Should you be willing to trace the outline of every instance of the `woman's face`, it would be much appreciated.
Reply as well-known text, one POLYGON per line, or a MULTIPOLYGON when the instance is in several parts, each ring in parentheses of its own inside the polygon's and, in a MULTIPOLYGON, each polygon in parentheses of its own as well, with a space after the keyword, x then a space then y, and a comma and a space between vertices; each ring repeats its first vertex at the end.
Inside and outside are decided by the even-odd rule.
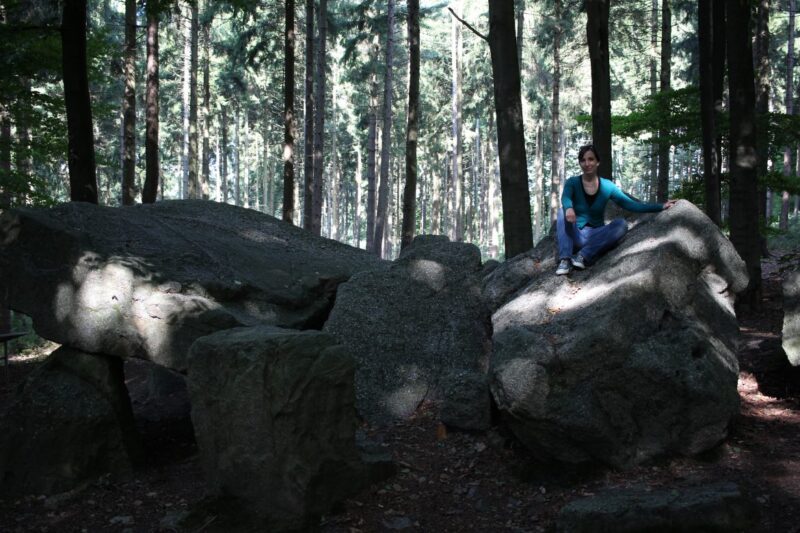
POLYGON ((582 170, 584 174, 592 174, 596 173, 599 162, 594 151, 592 150, 587 150, 579 160, 580 165, 582 170))

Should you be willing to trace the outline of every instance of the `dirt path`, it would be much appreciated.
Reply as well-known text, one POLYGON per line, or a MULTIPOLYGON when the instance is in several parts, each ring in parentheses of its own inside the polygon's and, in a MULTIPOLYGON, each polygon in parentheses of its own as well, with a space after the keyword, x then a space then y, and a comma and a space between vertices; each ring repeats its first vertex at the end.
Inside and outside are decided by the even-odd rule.
MULTIPOLYGON (((423 531, 546 531, 554 524, 557 513, 566 502, 608 487, 644 486, 654 488, 673 488, 723 480, 736 482, 759 509, 760 519, 752 531, 800 531, 800 451, 800 370, 789 367, 779 346, 782 323, 780 274, 774 262, 765 264, 764 297, 761 313, 740 316, 743 338, 739 387, 742 403, 741 413, 727 441, 701 457, 673 459, 621 472, 605 469, 581 470, 535 463, 513 438, 498 428, 485 434, 450 433, 436 421, 432 411, 423 409, 412 419, 382 431, 368 430, 394 457, 400 467, 397 476, 344 503, 336 513, 322 520, 323 532, 423 531)), ((183 421, 151 420, 142 426, 154 452, 166 446, 180 446, 184 453, 168 455, 154 453, 153 465, 122 481, 100 480, 72 493, 48 498, 37 495, 0 501, 0 531, 169 531, 177 516, 203 498, 203 481, 192 442, 177 442, 185 432, 164 430, 183 421)), ((7 405, 12 390, 37 362, 14 359, 11 383, 0 388, 0 401, 7 405)), ((140 409, 152 411, 152 405, 141 404, 140 409)))

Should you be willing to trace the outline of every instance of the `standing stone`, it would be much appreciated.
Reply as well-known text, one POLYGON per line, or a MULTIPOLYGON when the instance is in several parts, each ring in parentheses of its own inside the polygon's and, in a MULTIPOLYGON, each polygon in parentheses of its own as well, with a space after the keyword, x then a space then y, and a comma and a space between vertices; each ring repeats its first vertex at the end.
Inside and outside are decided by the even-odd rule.
POLYGON ((784 317, 782 335, 782 346, 790 363, 794 366, 800 365, 800 272, 788 272, 783 283, 783 305, 784 317))
POLYGON ((131 405, 124 382, 122 361, 116 357, 89 354, 61 346, 29 377, 20 393, 0 420, 0 491, 13 494, 48 494, 71 490, 84 481, 91 480, 107 473, 118 474, 126 473, 142 459, 141 444, 135 429, 131 405))
POLYGON ((353 361, 331 335, 314 331, 300 332, 264 326, 228 330, 198 339, 192 347, 189 359, 188 385, 192 404, 192 416, 202 463, 212 493, 222 497, 233 498, 265 531, 289 531, 309 527, 334 504, 362 489, 367 478, 355 444, 356 420, 353 384, 353 361))
POLYGON ((339 287, 335 305, 323 329, 336 336, 356 360, 356 394, 359 413, 371 423, 385 423, 408 416, 425 400, 441 400, 444 376, 451 371, 486 373, 491 345, 490 314, 482 299, 480 282, 481 262, 479 249, 471 244, 451 242, 444 236, 418 236, 388 270, 359 273, 339 287))

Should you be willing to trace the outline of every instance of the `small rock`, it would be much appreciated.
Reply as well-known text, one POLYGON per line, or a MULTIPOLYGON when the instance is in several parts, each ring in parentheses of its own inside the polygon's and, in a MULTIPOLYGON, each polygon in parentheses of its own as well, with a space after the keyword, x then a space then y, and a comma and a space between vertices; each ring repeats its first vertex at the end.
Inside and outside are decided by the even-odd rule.
POLYGON ((135 522, 133 516, 115 516, 110 519, 109 522, 111 525, 132 526, 135 522))

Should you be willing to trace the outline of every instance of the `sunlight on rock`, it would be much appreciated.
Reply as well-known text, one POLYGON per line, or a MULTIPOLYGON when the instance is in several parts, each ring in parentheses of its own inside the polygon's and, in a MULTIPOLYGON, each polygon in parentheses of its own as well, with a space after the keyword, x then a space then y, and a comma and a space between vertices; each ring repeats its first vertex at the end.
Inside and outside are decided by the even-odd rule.
POLYGON ((287 244, 286 240, 256 229, 246 229, 238 233, 240 236, 258 243, 272 243, 287 244))
POLYGON ((403 386, 387 394, 384 400, 387 412, 396 417, 403 418, 410 416, 424 399, 428 393, 429 387, 427 383, 421 380, 415 381, 409 379, 403 386))
POLYGON ((502 398, 498 398, 498 403, 507 403, 504 407, 513 411, 516 404, 524 403, 526 407, 526 412, 534 416, 546 417, 547 413, 547 398, 550 392, 547 371, 541 366, 530 359, 515 358, 503 364, 498 373, 502 387, 502 398))
POLYGON ((408 268, 409 274, 414 280, 424 284, 430 288, 437 291, 443 288, 445 281, 445 273, 444 268, 440 263, 425 259, 417 259, 410 262, 408 268))

